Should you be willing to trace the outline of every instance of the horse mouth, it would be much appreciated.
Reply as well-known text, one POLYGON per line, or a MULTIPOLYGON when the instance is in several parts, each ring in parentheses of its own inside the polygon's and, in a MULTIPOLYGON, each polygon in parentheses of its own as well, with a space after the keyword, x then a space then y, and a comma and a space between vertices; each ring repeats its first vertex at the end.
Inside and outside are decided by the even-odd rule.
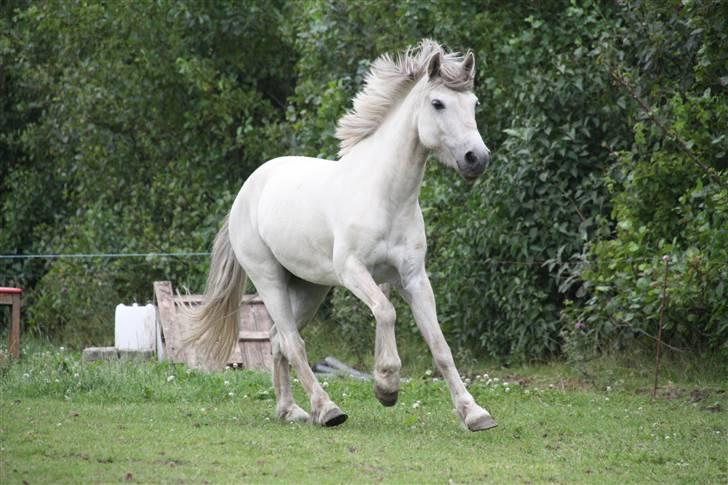
POLYGON ((459 174, 460 174, 462 178, 468 182, 474 182, 481 176, 484 171, 485 170, 475 171, 467 171, 459 170, 459 174))
POLYGON ((482 175, 485 170, 485 166, 479 167, 474 167, 468 166, 462 167, 466 164, 457 163, 458 172, 462 178, 469 182, 474 182, 478 177, 482 175))

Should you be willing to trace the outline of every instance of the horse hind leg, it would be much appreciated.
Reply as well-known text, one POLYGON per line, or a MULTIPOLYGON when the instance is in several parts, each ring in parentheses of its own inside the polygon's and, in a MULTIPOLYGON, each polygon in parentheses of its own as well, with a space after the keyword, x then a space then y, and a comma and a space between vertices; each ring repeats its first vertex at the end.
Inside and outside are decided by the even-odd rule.
POLYGON ((295 402, 292 395, 290 381, 290 365, 288 361, 282 353, 279 339, 274 327, 271 337, 273 360, 273 382, 276 399, 276 413, 278 418, 285 422, 308 422, 312 419, 309 414, 299 406, 295 402))
POLYGON ((334 426, 342 423, 348 418, 331 399, 319 383, 309 365, 304 342, 299 333, 289 294, 289 288, 292 276, 272 258, 248 266, 248 274, 263 300, 275 326, 277 351, 285 360, 279 358, 274 386, 278 382, 278 392, 282 392, 285 400, 287 389, 291 389, 283 367, 287 365, 286 360, 295 368, 306 393, 309 397, 311 405, 311 420, 315 425, 334 426))
MULTIPOLYGON (((290 380, 290 363, 281 350, 277 331, 274 326, 271 338, 272 343, 274 364, 273 371, 273 380, 277 401, 277 417, 286 422, 301 422, 310 421, 310 415, 296 404, 292 396, 290 380)), ((294 318, 298 329, 303 328, 313 317, 323 299, 329 290, 329 287, 315 285, 296 278, 291 278, 289 285, 289 298, 294 318)))

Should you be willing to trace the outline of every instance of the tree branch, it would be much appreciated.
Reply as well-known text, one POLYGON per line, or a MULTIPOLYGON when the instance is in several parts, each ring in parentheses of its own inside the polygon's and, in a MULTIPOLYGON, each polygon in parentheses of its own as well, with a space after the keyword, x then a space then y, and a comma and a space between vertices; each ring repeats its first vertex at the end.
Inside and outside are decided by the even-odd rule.
POLYGON ((677 143, 693 162, 697 165, 714 181, 720 185, 724 184, 719 174, 713 169, 701 161, 693 152, 684 140, 668 126, 655 116, 650 106, 641 98, 636 93, 622 73, 615 69, 611 68, 609 70, 610 74, 615 81, 627 91, 631 98, 637 102, 643 112, 648 116, 650 120, 662 130, 664 134, 677 143))

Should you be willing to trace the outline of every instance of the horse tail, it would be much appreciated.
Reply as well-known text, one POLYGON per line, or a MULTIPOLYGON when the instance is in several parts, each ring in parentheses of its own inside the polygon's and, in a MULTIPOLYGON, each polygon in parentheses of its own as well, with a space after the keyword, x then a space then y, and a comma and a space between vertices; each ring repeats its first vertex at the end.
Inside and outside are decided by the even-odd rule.
POLYGON ((197 306, 180 305, 182 316, 187 319, 189 332, 185 339, 185 345, 195 351, 197 363, 207 370, 222 369, 226 363, 238 341, 240 307, 247 280, 245 272, 237 260, 233 251, 229 235, 229 216, 226 216, 222 229, 217 234, 213 247, 206 288, 202 304, 197 306))

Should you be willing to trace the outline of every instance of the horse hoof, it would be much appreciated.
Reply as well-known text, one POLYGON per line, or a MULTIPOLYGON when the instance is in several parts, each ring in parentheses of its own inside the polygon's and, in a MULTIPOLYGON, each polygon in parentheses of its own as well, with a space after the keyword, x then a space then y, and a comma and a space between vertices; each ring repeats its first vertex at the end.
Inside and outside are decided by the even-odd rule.
POLYGON ((340 414, 327 418, 324 422, 325 427, 332 427, 337 426, 343 423, 348 419, 348 415, 340 411, 340 414))
POLYGON ((489 415, 484 415, 466 424, 468 429, 474 432, 487 430, 493 428, 497 426, 497 422, 489 415))
POLYGON ((297 405, 295 404, 288 409, 284 411, 279 411, 278 416, 281 421, 288 423, 300 423, 309 422, 311 418, 310 415, 297 405))
POLYGON ((395 405, 398 399, 398 391, 390 392, 392 393, 378 392, 375 388, 375 395, 381 404, 386 407, 390 407, 395 405))
POLYGON ((332 403, 319 413, 314 413, 314 423, 328 427, 338 426, 347 420, 348 416, 344 413, 335 404, 332 403))

